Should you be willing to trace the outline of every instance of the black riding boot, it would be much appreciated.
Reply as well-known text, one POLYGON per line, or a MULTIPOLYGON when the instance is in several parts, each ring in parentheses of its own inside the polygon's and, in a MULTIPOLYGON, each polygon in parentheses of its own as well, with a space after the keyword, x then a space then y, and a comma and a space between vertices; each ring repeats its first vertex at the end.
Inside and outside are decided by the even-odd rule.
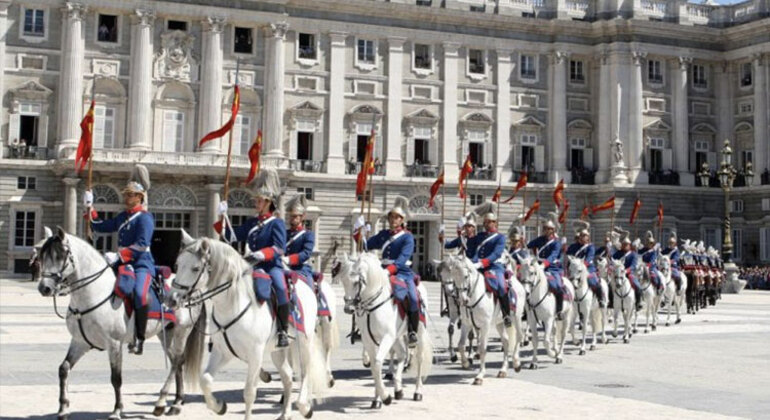
POLYGON ((561 320, 563 319, 562 315, 563 305, 564 298, 563 291, 558 292, 554 294, 556 302, 556 308, 557 320, 561 320))
POLYGON ((283 348, 288 347, 289 344, 287 332, 288 326, 289 308, 289 304, 285 304, 277 306, 277 318, 278 324, 277 341, 276 348, 283 348))
POLYGON ((635 288, 634 291, 635 301, 635 305, 636 311, 640 311, 642 308, 641 294, 639 290, 635 288))
POLYGON ((136 308, 134 315, 135 319, 135 338, 134 345, 129 347, 129 352, 138 355, 143 355, 143 344, 145 340, 145 336, 148 318, 149 306, 147 305, 136 308))
POLYGON ((417 346, 418 340, 417 333, 419 326, 419 310, 414 312, 408 312, 408 348, 413 348, 417 346))
POLYGON ((506 328, 510 327, 512 324, 510 313, 510 299, 508 294, 504 293, 503 295, 499 296, 499 301, 504 324, 506 328))

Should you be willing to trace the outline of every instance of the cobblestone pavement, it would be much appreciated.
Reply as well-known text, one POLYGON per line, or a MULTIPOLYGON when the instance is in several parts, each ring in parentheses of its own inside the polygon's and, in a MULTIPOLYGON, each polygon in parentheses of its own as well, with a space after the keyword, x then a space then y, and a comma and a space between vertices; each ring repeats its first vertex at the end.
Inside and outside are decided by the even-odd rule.
MULTIPOLYGON (((368 410, 374 392, 369 371, 360 365, 361 343, 354 346, 345 341, 332 360, 337 382, 316 409, 314 418, 436 418, 447 419, 475 417, 484 418, 661 418, 694 419, 734 417, 770 419, 770 293, 747 291, 739 295, 724 295, 719 304, 694 315, 684 315, 683 324, 659 328, 655 333, 634 335, 629 345, 616 340, 580 357, 575 347, 568 345, 564 364, 556 365, 542 357, 539 371, 524 370, 506 379, 493 378, 500 361, 499 341, 492 341, 488 367, 489 376, 482 386, 470 386, 473 374, 446 360, 446 319, 439 319, 438 283, 428 283, 431 327, 438 362, 426 384, 424 402, 411 402, 412 379, 406 379, 406 399, 376 411, 368 410)), ((40 296, 32 283, 0 279, 0 418, 53 418, 58 406, 58 366, 65 354, 69 339, 64 323, 55 316, 51 300, 40 296)), ((105 419, 114 404, 106 355, 93 351, 84 357, 71 374, 71 405, 74 419, 105 419)), ((146 347, 144 357, 124 356, 124 418, 149 418, 165 370, 159 342, 154 338, 146 347)), ((246 366, 233 362, 218 374, 215 389, 231 408, 225 418, 243 417, 242 389, 246 366)), ((259 418, 275 418, 278 413, 279 388, 275 382, 261 386, 253 413, 259 418)), ((181 415, 186 420, 218 417, 207 411, 197 390, 190 395, 181 415)), ((342 335, 350 329, 350 318, 340 315, 342 335)), ((521 353, 524 363, 531 357, 531 346, 521 353)), ((67 300, 61 300, 59 308, 66 308, 67 300)))

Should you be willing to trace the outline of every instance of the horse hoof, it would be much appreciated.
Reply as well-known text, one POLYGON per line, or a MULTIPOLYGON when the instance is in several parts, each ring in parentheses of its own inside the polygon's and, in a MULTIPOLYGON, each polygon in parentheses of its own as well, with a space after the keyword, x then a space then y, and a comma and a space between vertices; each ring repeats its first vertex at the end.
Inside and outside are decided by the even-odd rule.
POLYGON ((470 363, 466 362, 467 363, 463 363, 462 368, 465 370, 469 370, 470 368, 470 363))
POLYGON ((215 413, 220 416, 226 414, 227 410, 227 404, 225 401, 221 401, 221 408, 215 413))
POLYGON ((656 325, 652 325, 651 327, 652 331, 656 331, 657 330, 657 326, 656 325))
POLYGON ((363 362, 363 367, 368 368, 370 368, 371 364, 370 362, 363 362))
POLYGON ((153 416, 158 417, 164 414, 165 410, 165 407, 161 406, 155 406, 153 412, 152 411, 153 416))
POLYGON ((472 357, 476 360, 480 360, 480 355, 481 354, 477 353, 472 357))
POLYGON ((394 398, 397 400, 402 400, 404 395, 403 390, 397 390, 399 391, 395 391, 394 398))
POLYGON ((59 415, 57 416, 57 420, 69 420, 70 418, 70 414, 62 414, 64 415, 59 415))
POLYGON ((592 344, 589 348, 589 350, 593 351, 594 350, 596 349, 596 346, 592 344))
POLYGON ((415 393, 413 397, 413 400, 416 401, 422 401, 423 399, 423 395, 420 393, 415 393))
POLYGON ((628 342, 629 344, 629 340, 628 338, 624 338, 623 341, 623 342, 627 344, 628 342))
POLYGON ((514 366, 514 368, 513 368, 515 373, 519 373, 521 371, 522 367, 521 365, 517 365, 519 366, 514 366))
POLYGON ((617 338, 617 332, 613 332, 612 334, 613 338, 617 338))
POLYGON ((675 324, 677 324, 681 323, 681 319, 677 319, 675 322, 675 324))
POLYGON ((108 420, 119 420, 121 419, 120 415, 112 413, 108 418, 108 420))
POLYGON ((473 382, 473 385, 482 385, 483 383, 483 379, 481 378, 475 378, 473 382))
POLYGON ((646 328, 644 331, 645 334, 648 334, 649 332, 648 328, 647 330, 646 328))
POLYGON ((665 325, 667 327, 671 326, 670 325, 670 322, 666 322, 665 325))
POLYGON ((334 387, 335 383, 335 381, 333 378, 329 380, 328 384, 329 388, 330 388, 334 387))
POLYGON ((529 341, 527 341, 525 340, 522 344, 523 347, 525 347, 529 345, 529 341))
POLYGON ((497 378, 506 378, 507 376, 507 372, 503 371, 499 371, 497 375, 497 378))
POLYGON ((381 409, 382 405, 382 402, 378 400, 374 400, 376 401, 373 401, 370 408, 373 409, 381 409))
POLYGON ((555 360, 556 365, 557 364, 561 364, 563 363, 563 359, 561 357, 557 357, 555 360))
POLYGON ((579 356, 580 354, 581 356, 586 354, 586 351, 581 349, 579 352, 579 356))
POLYGON ((387 406, 388 406, 392 403, 393 399, 394 398, 390 395, 388 395, 383 401, 383 403, 387 406))
POLYGON ((638 332, 638 331, 635 327, 632 331, 633 334, 637 334, 638 332))
POLYGON ((259 373, 260 380, 265 383, 269 383, 272 381, 272 377, 271 374, 263 370, 259 373))
POLYGON ((534 363, 531 363, 529 369, 532 370, 536 370, 538 369, 538 365, 534 363))
POLYGON ((278 405, 283 405, 285 400, 283 395, 281 395, 281 397, 278 403, 278 405))
POLYGON ((393 374, 391 373, 387 373, 383 375, 383 379, 386 380, 390 381, 393 380, 393 374))
POLYGON ((176 406, 171 406, 168 410, 166 414, 168 416, 176 416, 180 414, 181 412, 181 408, 176 406))
POLYGON ((312 418, 313 414, 313 410, 314 409, 310 408, 307 413, 303 415, 304 417, 304 418, 308 419, 312 418))
POLYGON ((453 355, 450 357, 450 361, 454 363, 455 362, 457 362, 458 358, 458 356, 457 355, 453 355))

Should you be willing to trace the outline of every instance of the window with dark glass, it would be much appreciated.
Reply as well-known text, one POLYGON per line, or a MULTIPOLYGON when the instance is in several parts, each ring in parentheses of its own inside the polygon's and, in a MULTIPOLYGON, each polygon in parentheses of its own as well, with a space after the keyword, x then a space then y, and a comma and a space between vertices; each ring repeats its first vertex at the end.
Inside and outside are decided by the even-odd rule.
POLYGON ((430 46, 425 44, 414 44, 414 67, 420 69, 431 69, 432 66, 430 52, 430 46))
POLYGON ((34 177, 29 177, 21 176, 17 178, 17 189, 30 190, 35 190, 36 188, 36 178, 34 177))
POLYGON ((416 5, 419 6, 431 6, 432 4, 432 0, 416 0, 416 5))
POLYGON ((535 147, 529 146, 522 146, 521 149, 522 153, 521 154, 521 168, 527 170, 533 169, 535 160, 535 147))
POLYGON ((480 166, 484 164, 484 158, 483 160, 484 152, 484 143, 470 142, 469 145, 469 152, 471 156, 471 161, 476 167, 480 166))
POLYGON ((252 28, 236 27, 234 29, 234 52, 237 53, 251 54, 253 51, 253 45, 252 28))
POLYGON ((303 33, 298 33, 298 57, 302 59, 316 59, 317 55, 315 39, 315 35, 303 33))
POLYGON ((585 77, 583 67, 583 61, 570 60, 570 81, 574 83, 582 83, 585 81, 585 77))
POLYGON ((651 83, 662 83, 663 79, 661 66, 661 62, 657 60, 648 60, 648 81, 651 83))
POLYGON ((484 52, 481 50, 473 49, 468 50, 468 68, 470 73, 479 74, 485 74, 484 52))
POLYGON ((752 86, 752 63, 745 63, 741 65, 741 73, 740 71, 741 77, 740 82, 741 86, 752 86))
POLYGON ((428 146, 429 148, 428 139, 415 138, 414 141, 414 162, 420 164, 429 164, 430 160, 428 146))
POLYGON ((44 25, 45 14, 44 10, 36 9, 25 9, 23 34, 27 36, 37 36, 41 37, 45 35, 45 23, 44 25))
POLYGON ((97 38, 99 42, 114 43, 118 42, 118 18, 116 15, 98 14, 98 29, 97 38))
POLYGON ((583 168, 584 162, 584 150, 580 149, 572 148, 571 151, 571 169, 583 168))
POLYGON ((708 84, 707 82, 705 66, 701 65, 693 65, 692 68, 693 85, 702 88, 706 88, 708 84))
POLYGON ((363 162, 365 158, 366 150, 366 146, 370 135, 358 135, 357 138, 357 150, 356 148, 357 153, 356 162, 363 162))
POLYGON ((297 160, 312 160, 313 133, 307 132, 297 132, 297 160))
POLYGON ((167 28, 168 30, 172 30, 187 31, 187 22, 185 21, 173 20, 168 20, 167 23, 167 28))
POLYGON ((16 247, 31 247, 34 245, 35 233, 35 211, 15 211, 15 220, 14 243, 16 247))
POLYGON ((370 40, 359 39, 357 43, 357 53, 358 61, 363 63, 374 64, 375 60, 374 41, 370 40))
POLYGON ((520 77, 527 79, 536 79, 535 57, 531 55, 521 55, 520 60, 520 77))

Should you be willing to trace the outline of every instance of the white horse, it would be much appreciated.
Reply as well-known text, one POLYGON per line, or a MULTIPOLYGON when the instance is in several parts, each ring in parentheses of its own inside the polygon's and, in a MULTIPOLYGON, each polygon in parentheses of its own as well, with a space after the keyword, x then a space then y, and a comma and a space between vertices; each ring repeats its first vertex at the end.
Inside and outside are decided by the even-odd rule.
MULTIPOLYGON (((375 384, 375 397, 370 408, 380 409, 383 403, 388 406, 392 401, 394 396, 387 395, 383 384, 382 369, 385 358, 393 351, 396 356, 396 362, 393 376, 395 399, 403 398, 402 376, 404 364, 408 352, 404 338, 407 331, 407 320, 400 317, 397 303, 391 298, 391 289, 388 272, 381 267, 380 261, 374 253, 366 252, 353 257, 352 264, 346 264, 340 269, 348 269, 350 272, 335 277, 342 281, 345 292, 345 313, 354 313, 361 322, 361 331, 363 344, 371 362, 371 369, 375 384)), ((428 375, 432 366, 433 349, 429 334, 425 326, 421 325, 418 330, 418 342, 412 364, 416 366, 416 385, 413 399, 420 402, 423 397, 423 381, 428 375)), ((418 288, 424 302, 427 300, 427 293, 421 284, 418 288)))
MULTIPOLYGON (((637 266, 642 269, 637 271, 641 273, 640 280, 641 289, 640 296, 642 300, 642 309, 645 315, 644 333, 648 333, 650 326, 654 332, 657 327, 657 314, 662 296, 662 294, 658 294, 655 286, 652 281, 651 272, 646 264, 641 263, 637 266), (649 324, 652 317, 652 325, 649 324)), ((639 314, 636 310, 634 316, 633 329, 633 333, 637 333, 638 318, 639 314)))
MULTIPOLYGON (((280 374, 283 385, 283 404, 280 418, 287 419, 291 417, 292 366, 299 367, 301 385, 296 407, 304 417, 310 418, 313 413, 311 402, 313 396, 327 387, 325 360, 321 354, 320 337, 316 337, 317 315, 317 301, 314 291, 302 281, 298 281, 295 286, 298 300, 303 309, 305 333, 293 328, 288 331, 294 338, 288 349, 275 349, 277 321, 273 319, 269 302, 258 302, 253 289, 252 268, 232 246, 205 238, 194 241, 185 232, 183 242, 184 247, 177 259, 177 275, 168 301, 176 307, 190 302, 210 300, 213 326, 212 339, 214 345, 205 370, 199 379, 208 408, 221 415, 227 411, 226 402, 215 398, 212 391, 213 377, 226 363, 235 358, 247 362, 248 370, 244 388, 245 418, 251 419, 251 408, 257 393, 258 378, 266 351, 271 353, 272 359, 280 374)), ((200 366, 200 358, 192 365, 200 366)))
POLYGON ((613 287, 614 299, 613 305, 614 311, 614 326, 613 337, 617 337, 621 313, 624 321, 624 330, 623 339, 624 343, 628 343, 631 337, 631 317, 635 310, 635 299, 632 285, 626 274, 624 262, 620 260, 610 259, 611 267, 608 268, 608 273, 614 285, 613 287))
MULTIPOLYGON (((602 343, 607 343, 605 328, 605 324, 607 316, 607 309, 601 307, 598 300, 594 295, 588 284, 588 279, 589 273, 587 268, 582 259, 569 255, 568 258, 568 267, 566 273, 573 284, 576 293, 574 304, 573 319, 570 323, 571 334, 575 345, 578 345, 578 340, 575 339, 575 319, 582 315, 581 327, 582 325, 582 338, 580 342, 580 347, 579 354, 584 356, 586 345, 586 337, 588 326, 588 319, 591 323, 592 333, 592 338, 590 350, 595 350, 597 341, 597 333, 601 333, 602 343)), ((608 292, 607 284, 603 279, 599 278, 601 290, 606 296, 608 292)))
POLYGON ((671 308, 675 305, 676 318, 675 323, 677 324, 681 322, 681 308, 684 304, 687 288, 687 284, 686 279, 682 279, 681 283, 682 285, 679 291, 676 290, 676 286, 673 279, 673 273, 669 256, 663 255, 659 261, 659 270, 665 282, 665 291, 662 300, 667 307, 666 327, 670 325, 671 308))
MULTIPOLYGON (((437 265, 437 271, 441 282, 442 292, 447 305, 447 312, 449 320, 448 333, 448 349, 451 363, 458 361, 458 356, 453 345, 453 337, 456 326, 459 329, 459 335, 457 349, 465 349, 467 340, 472 352, 472 339, 475 332, 471 330, 470 321, 467 317, 466 311, 461 311, 461 303, 458 290, 455 286, 451 273, 449 263, 452 258, 448 253, 441 262, 437 265)), ((464 351, 461 354, 463 358, 461 361, 463 368, 467 368, 471 365, 464 351)))
MULTIPOLYGON (((108 419, 121 419, 123 406, 121 393, 122 377, 122 345, 133 340, 135 321, 127 316, 123 300, 115 297, 114 292, 116 280, 114 272, 97 250, 80 238, 67 234, 59 227, 55 236, 50 236, 50 230, 46 228, 47 237, 38 249, 33 263, 35 276, 38 280, 38 291, 45 297, 70 295, 70 302, 66 317, 66 325, 72 337, 66 357, 59 368, 60 401, 58 419, 69 419, 68 378, 70 372, 83 355, 93 349, 108 351, 111 370, 111 381, 115 395, 115 406, 108 419)), ((167 414, 176 415, 180 413, 184 398, 184 386, 183 375, 188 378, 191 371, 196 371, 192 361, 201 357, 204 338, 201 334, 190 334, 194 326, 198 331, 205 322, 205 308, 199 305, 175 313, 176 323, 172 324, 167 320, 164 324, 160 320, 148 319, 146 337, 159 336, 165 353, 170 358, 171 368, 152 413, 157 416, 165 413, 166 399, 172 380, 176 379, 176 397, 167 414)))
MULTIPOLYGON (((497 378, 506 378, 509 365, 509 356, 513 361, 514 372, 520 372, 521 364, 519 356, 519 346, 523 336, 521 321, 524 309, 521 301, 517 304, 515 312, 510 314, 512 325, 506 328, 503 322, 502 313, 492 293, 487 291, 485 278, 474 266, 473 262, 463 253, 449 258, 448 263, 450 274, 454 282, 455 287, 459 292, 464 311, 473 328, 479 331, 478 348, 480 359, 480 366, 473 383, 480 386, 486 373, 486 364, 487 344, 491 327, 495 326, 501 339, 503 348, 503 361, 497 378)), ((526 297, 523 286, 515 279, 510 283, 519 299, 526 297)), ((466 360, 465 350, 462 346, 459 350, 462 360, 466 360)))
MULTIPOLYGON (((573 305, 566 298, 561 312, 562 320, 556 320, 556 306, 555 297, 549 291, 547 278, 543 266, 533 257, 529 257, 522 260, 520 269, 521 281, 527 293, 527 313, 528 321, 532 335, 533 349, 533 357, 529 369, 538 369, 537 361, 539 340, 537 328, 538 322, 542 322, 544 329, 544 345, 548 356, 554 358, 556 364, 561 364, 563 360, 562 356, 573 305), (555 339, 552 346, 552 336, 555 332, 555 339)), ((575 290, 570 282, 563 282, 572 297, 575 290)))

